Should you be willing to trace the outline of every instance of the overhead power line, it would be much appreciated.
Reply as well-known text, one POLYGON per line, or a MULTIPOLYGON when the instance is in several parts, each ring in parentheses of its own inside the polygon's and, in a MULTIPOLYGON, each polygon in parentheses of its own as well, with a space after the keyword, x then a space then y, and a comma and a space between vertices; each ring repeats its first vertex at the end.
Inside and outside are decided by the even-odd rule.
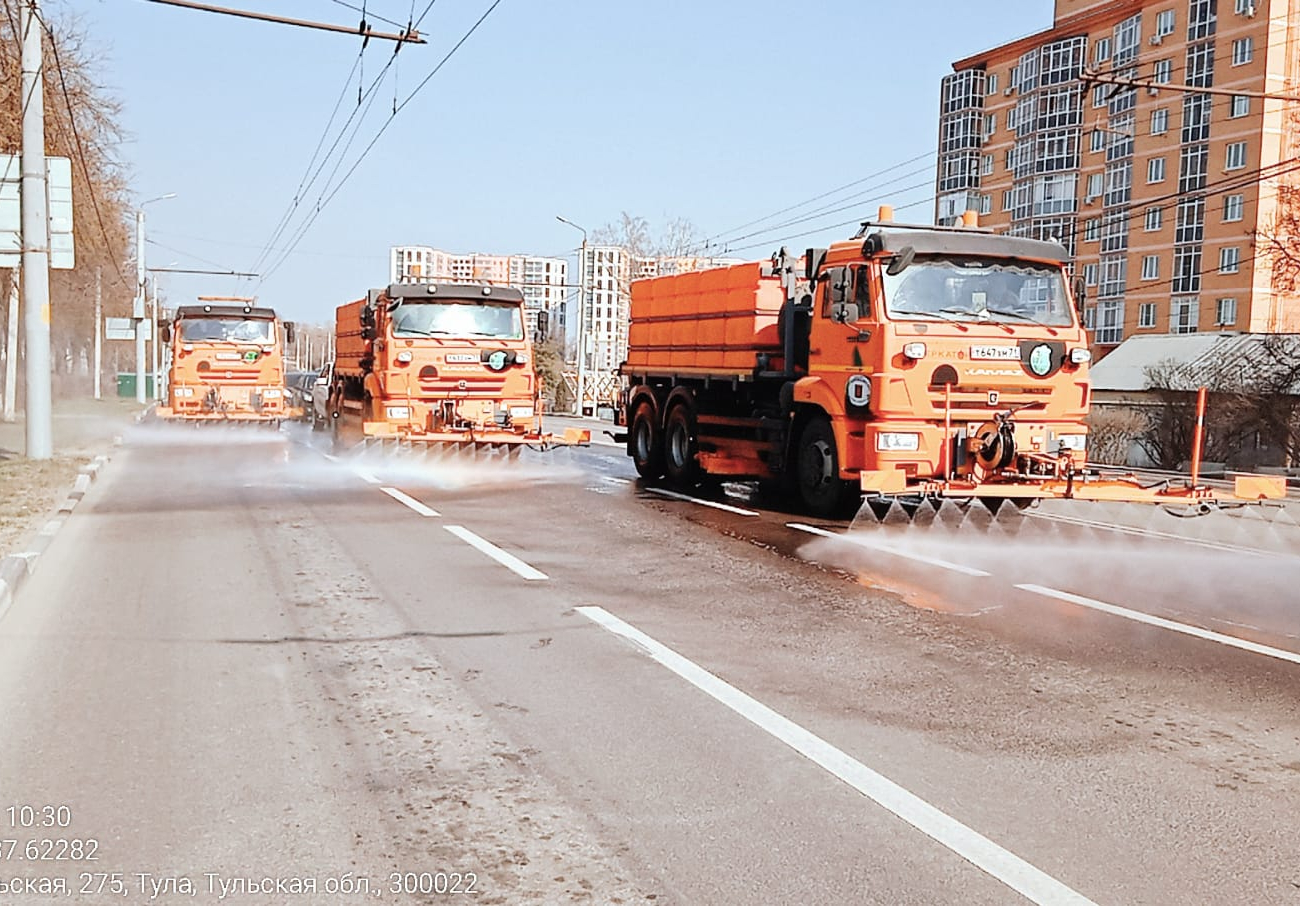
POLYGON ((187 0, 148 0, 148 2, 268 22, 309 28, 347 34, 358 34, 367 39, 386 40, 402 43, 425 44, 425 40, 414 30, 397 33, 377 32, 365 25, 359 27, 345 26, 279 16, 269 14, 223 7, 187 0))

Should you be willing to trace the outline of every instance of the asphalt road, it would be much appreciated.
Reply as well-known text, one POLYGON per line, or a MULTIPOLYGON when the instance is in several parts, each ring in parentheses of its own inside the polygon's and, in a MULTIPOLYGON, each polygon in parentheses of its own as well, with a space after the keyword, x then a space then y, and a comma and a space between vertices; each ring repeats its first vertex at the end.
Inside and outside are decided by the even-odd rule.
MULTIPOLYGON (((0 629, 0 840, 0 883, 65 878, 74 902, 240 902, 444 902, 431 888, 469 884, 481 903, 1292 903, 1300 901, 1300 721, 1295 704, 1300 666, 1299 565, 1288 528, 1245 531, 1231 516, 1192 531, 1147 522, 1121 530, 1040 511, 1009 527, 849 525, 783 514, 733 486, 687 500, 638 485, 621 449, 603 444, 505 463, 436 463, 392 457, 333 458, 297 427, 284 433, 144 431, 130 441, 64 528, 0 629), (95 860, 61 858, 57 840, 95 840, 95 860), (66 806, 67 827, 40 827, 44 806, 66 806)), ((0 902, 45 902, 12 886, 0 902)))

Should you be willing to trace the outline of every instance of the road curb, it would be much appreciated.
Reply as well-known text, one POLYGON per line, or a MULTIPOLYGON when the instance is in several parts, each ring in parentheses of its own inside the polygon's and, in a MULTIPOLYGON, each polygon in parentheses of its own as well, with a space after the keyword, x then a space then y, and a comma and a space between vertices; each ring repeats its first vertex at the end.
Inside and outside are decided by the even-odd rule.
MULTIPOLYGON (((0 620, 5 616, 28 577, 35 573, 40 556, 47 550, 53 539, 103 470, 111 458, 108 454, 101 454, 80 467, 73 485, 53 514, 20 552, 0 557, 0 620)), ((114 449, 122 443, 119 436, 113 443, 114 449)))

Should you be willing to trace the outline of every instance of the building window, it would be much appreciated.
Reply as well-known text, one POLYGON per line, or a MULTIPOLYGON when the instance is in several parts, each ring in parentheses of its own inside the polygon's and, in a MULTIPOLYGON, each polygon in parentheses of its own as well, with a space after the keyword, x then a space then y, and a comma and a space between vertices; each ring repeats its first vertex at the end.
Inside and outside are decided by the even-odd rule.
POLYGON ((1002 210, 1007 211, 1011 210, 1013 206, 1013 190, 1005 190, 1003 194, 1002 210))
POLYGON ((1089 263, 1084 266, 1084 273, 1085 285, 1091 287, 1097 286, 1099 273, 1099 264, 1095 263, 1089 263))
POLYGON ((1223 216, 1223 222, 1234 222, 1243 220, 1244 216, 1244 194, 1231 194, 1224 197, 1223 216))
POLYGON ((1084 241, 1089 242, 1095 242, 1100 240, 1100 226, 1101 222, 1099 218, 1093 218, 1085 221, 1084 237, 1084 241))
POLYGON ((994 159, 993 155, 983 155, 981 163, 981 175, 991 175, 994 171, 994 159))
POLYGON ((1123 300, 1098 301, 1095 332, 1095 341, 1099 344, 1117 344, 1123 341, 1124 304, 1123 300))
POLYGON ((1176 334, 1184 334, 1196 332, 1198 324, 1198 298, 1194 297, 1174 297, 1171 301, 1170 332, 1176 334))
POLYGON ((1191 41, 1210 36, 1215 33, 1217 17, 1216 12, 1217 0, 1190 0, 1189 7, 1188 40, 1191 41))
POLYGON ((1093 152, 1100 152, 1105 146, 1105 133, 1100 129, 1096 129, 1090 132, 1090 150, 1093 152))
POLYGON ((1164 37, 1173 34, 1175 27, 1175 10, 1170 9, 1159 12, 1156 17, 1155 30, 1156 37, 1164 37))
POLYGON ((1148 159, 1148 167, 1147 180, 1148 184, 1164 182, 1166 169, 1166 160, 1162 157, 1148 159))
POLYGON ((1144 227, 1145 231, 1150 232, 1157 231, 1162 228, 1163 210, 1158 207, 1151 207, 1146 210, 1144 227))
POLYGON ((1108 93, 1111 89, 1111 86, 1104 84, 1099 84, 1093 88, 1092 105, 1094 108, 1107 106, 1108 101, 1107 97, 1108 93))
POLYGON ((1141 279, 1146 281, 1159 279, 1159 263, 1160 259, 1158 255, 1149 255, 1144 257, 1142 262, 1141 279))
POLYGON ((1245 95, 1233 95, 1231 99, 1230 114, 1231 119, 1246 116, 1250 113, 1250 97, 1245 95))
POLYGON ((995 72, 987 75, 986 80, 986 93, 989 95, 993 95, 997 93, 998 89, 998 76, 995 72))
POLYGON ((984 123, 984 136, 986 139, 992 135, 993 135, 996 130, 996 114, 990 113, 985 116, 984 123))
POLYGON ((1084 316, 1084 327, 1088 330, 1092 330, 1095 328, 1096 318, 1096 310, 1095 306, 1089 306, 1085 309, 1084 316))
POLYGON ((1176 293, 1194 293, 1200 291, 1201 277, 1201 247, 1197 245, 1174 246, 1172 290, 1176 293))
POLYGON ((992 195, 981 195, 979 198, 979 213, 982 215, 987 215, 992 213, 992 195))
POLYGON ((1168 108, 1159 108, 1152 111, 1150 121, 1150 135, 1162 135, 1168 132, 1168 108))
POLYGON ((1102 195, 1104 183, 1104 174, 1100 173, 1094 173, 1089 175, 1088 179, 1086 196, 1088 200, 1092 200, 1102 195))
POLYGON ((1156 321, 1156 304, 1152 302, 1140 303, 1139 310, 1138 328, 1151 328, 1155 327, 1156 321))
POLYGON ((1172 82, 1172 63, 1171 59, 1162 59, 1154 62, 1152 81, 1161 84, 1172 82))
POLYGON ((1111 56, 1111 39, 1106 37, 1097 39, 1095 43, 1094 48, 1094 62, 1100 63, 1109 60, 1111 56))
POLYGON ((1212 39, 1200 43, 1188 46, 1186 57, 1185 84, 1195 87, 1210 87, 1213 83, 1213 74, 1215 54, 1215 45, 1212 39))
POLYGON ((1239 272, 1240 256, 1240 249, 1237 247, 1223 247, 1220 251, 1219 274, 1234 274, 1239 272))
POLYGON ((1235 298, 1223 298, 1217 300, 1216 309, 1216 326, 1230 326, 1236 324, 1237 314, 1237 303, 1235 298))
POLYGON ((1233 41, 1232 48, 1232 65, 1235 66, 1243 65, 1253 60, 1253 37, 1244 37, 1233 41))
POLYGON ((1246 142, 1232 142, 1227 146, 1225 168, 1229 170, 1243 169, 1246 165, 1246 142))

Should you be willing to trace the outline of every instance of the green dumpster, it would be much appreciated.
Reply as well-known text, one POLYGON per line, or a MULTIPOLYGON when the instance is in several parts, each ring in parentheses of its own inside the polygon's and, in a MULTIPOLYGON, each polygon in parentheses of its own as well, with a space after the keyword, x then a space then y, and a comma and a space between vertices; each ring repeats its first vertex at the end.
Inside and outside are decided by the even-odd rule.
MULTIPOLYGON (((136 398, 137 377, 135 372, 117 373, 117 396, 121 398, 136 398)), ((146 375, 146 397, 151 399, 153 394, 154 380, 152 375, 146 375)))

